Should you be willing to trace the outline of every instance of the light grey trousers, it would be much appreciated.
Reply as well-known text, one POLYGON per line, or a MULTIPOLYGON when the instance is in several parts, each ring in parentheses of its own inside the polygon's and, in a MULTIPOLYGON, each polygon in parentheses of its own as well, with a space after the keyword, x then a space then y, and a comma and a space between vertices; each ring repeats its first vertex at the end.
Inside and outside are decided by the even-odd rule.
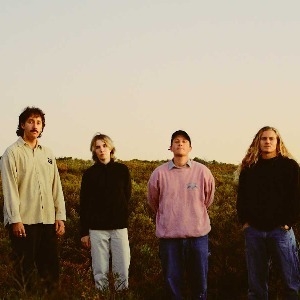
POLYGON ((110 254, 111 252, 112 266, 112 273, 114 274, 115 282, 114 282, 116 291, 128 288, 128 283, 130 259, 130 251, 127 228, 122 229, 110 230, 89 230, 91 245, 92 268, 96 288, 100 289, 102 290, 108 286, 108 280, 109 266, 110 254))

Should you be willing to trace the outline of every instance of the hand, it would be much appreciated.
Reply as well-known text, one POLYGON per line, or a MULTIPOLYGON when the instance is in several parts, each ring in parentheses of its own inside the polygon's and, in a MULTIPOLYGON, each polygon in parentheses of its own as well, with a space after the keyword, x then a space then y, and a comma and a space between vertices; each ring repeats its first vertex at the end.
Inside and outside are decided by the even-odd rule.
POLYGON ((25 227, 24 226, 22 222, 17 222, 19 223, 13 223, 12 226, 13 235, 20 238, 26 237, 25 227))
POLYGON ((242 230, 244 230, 250 226, 249 223, 248 224, 247 222, 243 225, 242 230))
POLYGON ((60 220, 56 220, 55 223, 55 227, 56 233, 58 236, 62 236, 65 232, 65 228, 64 221, 60 220))
POLYGON ((287 225, 283 225, 285 226, 281 226, 281 228, 287 231, 291 228, 287 225))
POLYGON ((84 247, 88 249, 91 247, 90 238, 88 235, 86 236, 85 236, 81 238, 81 242, 83 246, 84 247))

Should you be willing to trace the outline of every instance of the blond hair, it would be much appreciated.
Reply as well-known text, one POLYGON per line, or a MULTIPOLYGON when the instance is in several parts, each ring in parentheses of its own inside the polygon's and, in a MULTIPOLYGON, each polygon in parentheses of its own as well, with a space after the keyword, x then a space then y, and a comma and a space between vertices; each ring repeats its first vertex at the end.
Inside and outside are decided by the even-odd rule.
POLYGON ((280 135, 278 130, 276 128, 269 126, 264 126, 257 132, 252 141, 247 151, 245 156, 242 161, 235 173, 235 177, 238 177, 240 173, 242 170, 251 166, 257 162, 261 155, 260 144, 261 137, 264 132, 270 130, 274 131, 277 137, 276 154, 285 157, 293 158, 292 156, 286 147, 280 135))
POLYGON ((96 141, 99 140, 103 141, 108 147, 110 150, 110 155, 111 161, 115 161, 116 159, 115 154, 116 150, 113 142, 111 138, 108 136, 104 134, 102 134, 98 132, 98 133, 95 134, 91 141, 90 146, 90 150, 92 153, 92 159, 96 162, 100 161, 99 160, 97 156, 95 151, 96 141))

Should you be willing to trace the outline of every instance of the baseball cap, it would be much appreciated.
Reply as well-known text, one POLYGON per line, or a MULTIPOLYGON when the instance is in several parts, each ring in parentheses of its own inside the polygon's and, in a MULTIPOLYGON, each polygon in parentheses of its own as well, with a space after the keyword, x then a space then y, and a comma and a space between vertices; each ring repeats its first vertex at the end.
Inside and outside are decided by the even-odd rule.
POLYGON ((191 141, 190 136, 184 131, 182 130, 178 130, 176 131, 172 134, 171 141, 171 146, 173 141, 177 136, 179 136, 180 135, 184 137, 185 139, 189 141, 189 142, 191 146, 191 141))

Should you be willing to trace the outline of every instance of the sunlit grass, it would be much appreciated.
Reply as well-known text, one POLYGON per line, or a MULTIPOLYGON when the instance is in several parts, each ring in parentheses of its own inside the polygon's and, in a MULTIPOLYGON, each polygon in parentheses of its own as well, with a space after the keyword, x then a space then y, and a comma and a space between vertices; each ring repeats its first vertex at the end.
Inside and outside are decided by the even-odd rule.
MULTIPOLYGON (((101 292, 95 289, 91 268, 91 260, 89 251, 82 248, 80 244, 79 221, 79 196, 81 177, 84 170, 93 162, 69 158, 62 158, 57 161, 65 196, 67 213, 66 232, 65 236, 59 239, 59 247, 61 268, 60 285, 59 291, 50 294, 44 292, 38 281, 35 289, 29 293, 25 290, 23 285, 16 282, 10 255, 10 244, 6 229, 1 225, 0 230, 0 250, 1 254, 0 267, 0 299, 10 300, 21 299, 27 300, 48 299, 99 299, 154 300, 165 299, 161 269, 158 253, 158 241, 155 235, 155 229, 154 216, 146 204, 147 181, 155 167, 159 165, 164 161, 155 161, 151 162, 135 160, 123 162, 129 166, 132 177, 133 192, 129 207, 129 236, 131 252, 131 259, 129 283, 129 289, 118 293, 108 277, 108 287, 101 292)), ((234 165, 215 162, 206 162, 196 158, 200 162, 205 163, 211 170, 216 180, 216 191, 214 203, 209 210, 212 227, 210 235, 210 248, 208 290, 209 299, 232 300, 246 299, 247 289, 247 281, 244 254, 244 243, 243 236, 238 223, 235 210, 236 193, 233 181, 233 172, 237 169, 234 165)), ((280 282, 274 269, 271 274, 273 281, 270 287, 270 292, 280 299, 280 282)), ((2 208, 3 199, 1 187, 0 194, 0 204, 2 208)), ((0 213, 0 220, 4 220, 1 208, 0 213)), ((297 236, 298 225, 294 228, 297 236)))

